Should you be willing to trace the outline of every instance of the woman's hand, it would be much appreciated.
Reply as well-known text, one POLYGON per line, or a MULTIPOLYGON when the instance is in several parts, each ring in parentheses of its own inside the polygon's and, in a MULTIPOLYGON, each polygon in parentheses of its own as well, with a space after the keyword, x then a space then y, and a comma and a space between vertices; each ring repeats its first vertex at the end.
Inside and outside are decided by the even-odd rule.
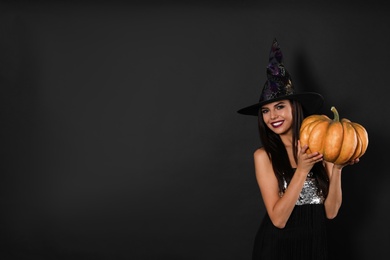
POLYGON ((336 165, 335 163, 333 167, 335 167, 335 168, 340 170, 344 167, 348 165, 352 165, 357 163, 359 162, 359 158, 352 160, 344 164, 340 165, 336 165))
POLYGON ((310 172, 315 163, 320 162, 323 160, 323 155, 318 152, 314 152, 309 154, 306 153, 308 149, 308 145, 304 145, 302 148, 299 139, 298 142, 298 157, 297 168, 299 167, 302 171, 306 173, 306 174, 310 172))

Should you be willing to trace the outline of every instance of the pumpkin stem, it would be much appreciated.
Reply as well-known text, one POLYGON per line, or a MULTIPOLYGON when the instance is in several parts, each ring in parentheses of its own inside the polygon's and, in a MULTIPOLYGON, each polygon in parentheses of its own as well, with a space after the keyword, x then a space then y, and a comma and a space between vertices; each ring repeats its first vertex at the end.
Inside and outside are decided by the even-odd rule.
POLYGON ((332 113, 333 111, 334 117, 333 121, 338 122, 339 122, 339 114, 335 107, 333 105, 331 108, 332 113))

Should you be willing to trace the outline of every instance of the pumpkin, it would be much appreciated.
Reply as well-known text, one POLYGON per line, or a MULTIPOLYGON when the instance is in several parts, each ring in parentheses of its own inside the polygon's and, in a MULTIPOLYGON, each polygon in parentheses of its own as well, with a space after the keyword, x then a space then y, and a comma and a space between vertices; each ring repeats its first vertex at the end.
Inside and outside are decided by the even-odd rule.
POLYGON ((340 120, 338 112, 335 107, 330 107, 334 115, 334 120, 325 115, 312 115, 305 118, 302 122, 300 129, 300 140, 301 146, 308 145, 307 153, 316 152, 322 153, 324 160, 332 163, 341 165, 363 156, 367 149, 369 140, 367 130, 361 125, 344 118, 340 120))

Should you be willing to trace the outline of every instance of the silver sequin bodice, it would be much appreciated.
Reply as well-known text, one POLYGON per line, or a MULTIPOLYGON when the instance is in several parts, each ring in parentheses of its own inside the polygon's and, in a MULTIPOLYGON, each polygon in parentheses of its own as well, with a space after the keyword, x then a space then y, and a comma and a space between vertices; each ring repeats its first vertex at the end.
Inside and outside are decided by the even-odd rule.
MULTIPOLYGON (((322 195, 318 195, 317 188, 315 181, 315 179, 312 172, 310 172, 307 177, 304 183, 302 190, 298 199, 296 203, 296 205, 315 204, 323 204, 324 200, 323 196, 322 195)), ((287 183, 284 179, 284 190, 288 189, 287 188, 287 183)), ((283 196, 283 193, 280 195, 283 196)))

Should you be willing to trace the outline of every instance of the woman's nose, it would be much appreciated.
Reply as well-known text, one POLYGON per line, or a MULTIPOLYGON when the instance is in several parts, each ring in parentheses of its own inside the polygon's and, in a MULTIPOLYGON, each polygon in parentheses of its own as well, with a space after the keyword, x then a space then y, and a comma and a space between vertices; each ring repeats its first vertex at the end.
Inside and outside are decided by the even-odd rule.
POLYGON ((276 112, 271 112, 271 119, 276 119, 278 116, 276 112))

